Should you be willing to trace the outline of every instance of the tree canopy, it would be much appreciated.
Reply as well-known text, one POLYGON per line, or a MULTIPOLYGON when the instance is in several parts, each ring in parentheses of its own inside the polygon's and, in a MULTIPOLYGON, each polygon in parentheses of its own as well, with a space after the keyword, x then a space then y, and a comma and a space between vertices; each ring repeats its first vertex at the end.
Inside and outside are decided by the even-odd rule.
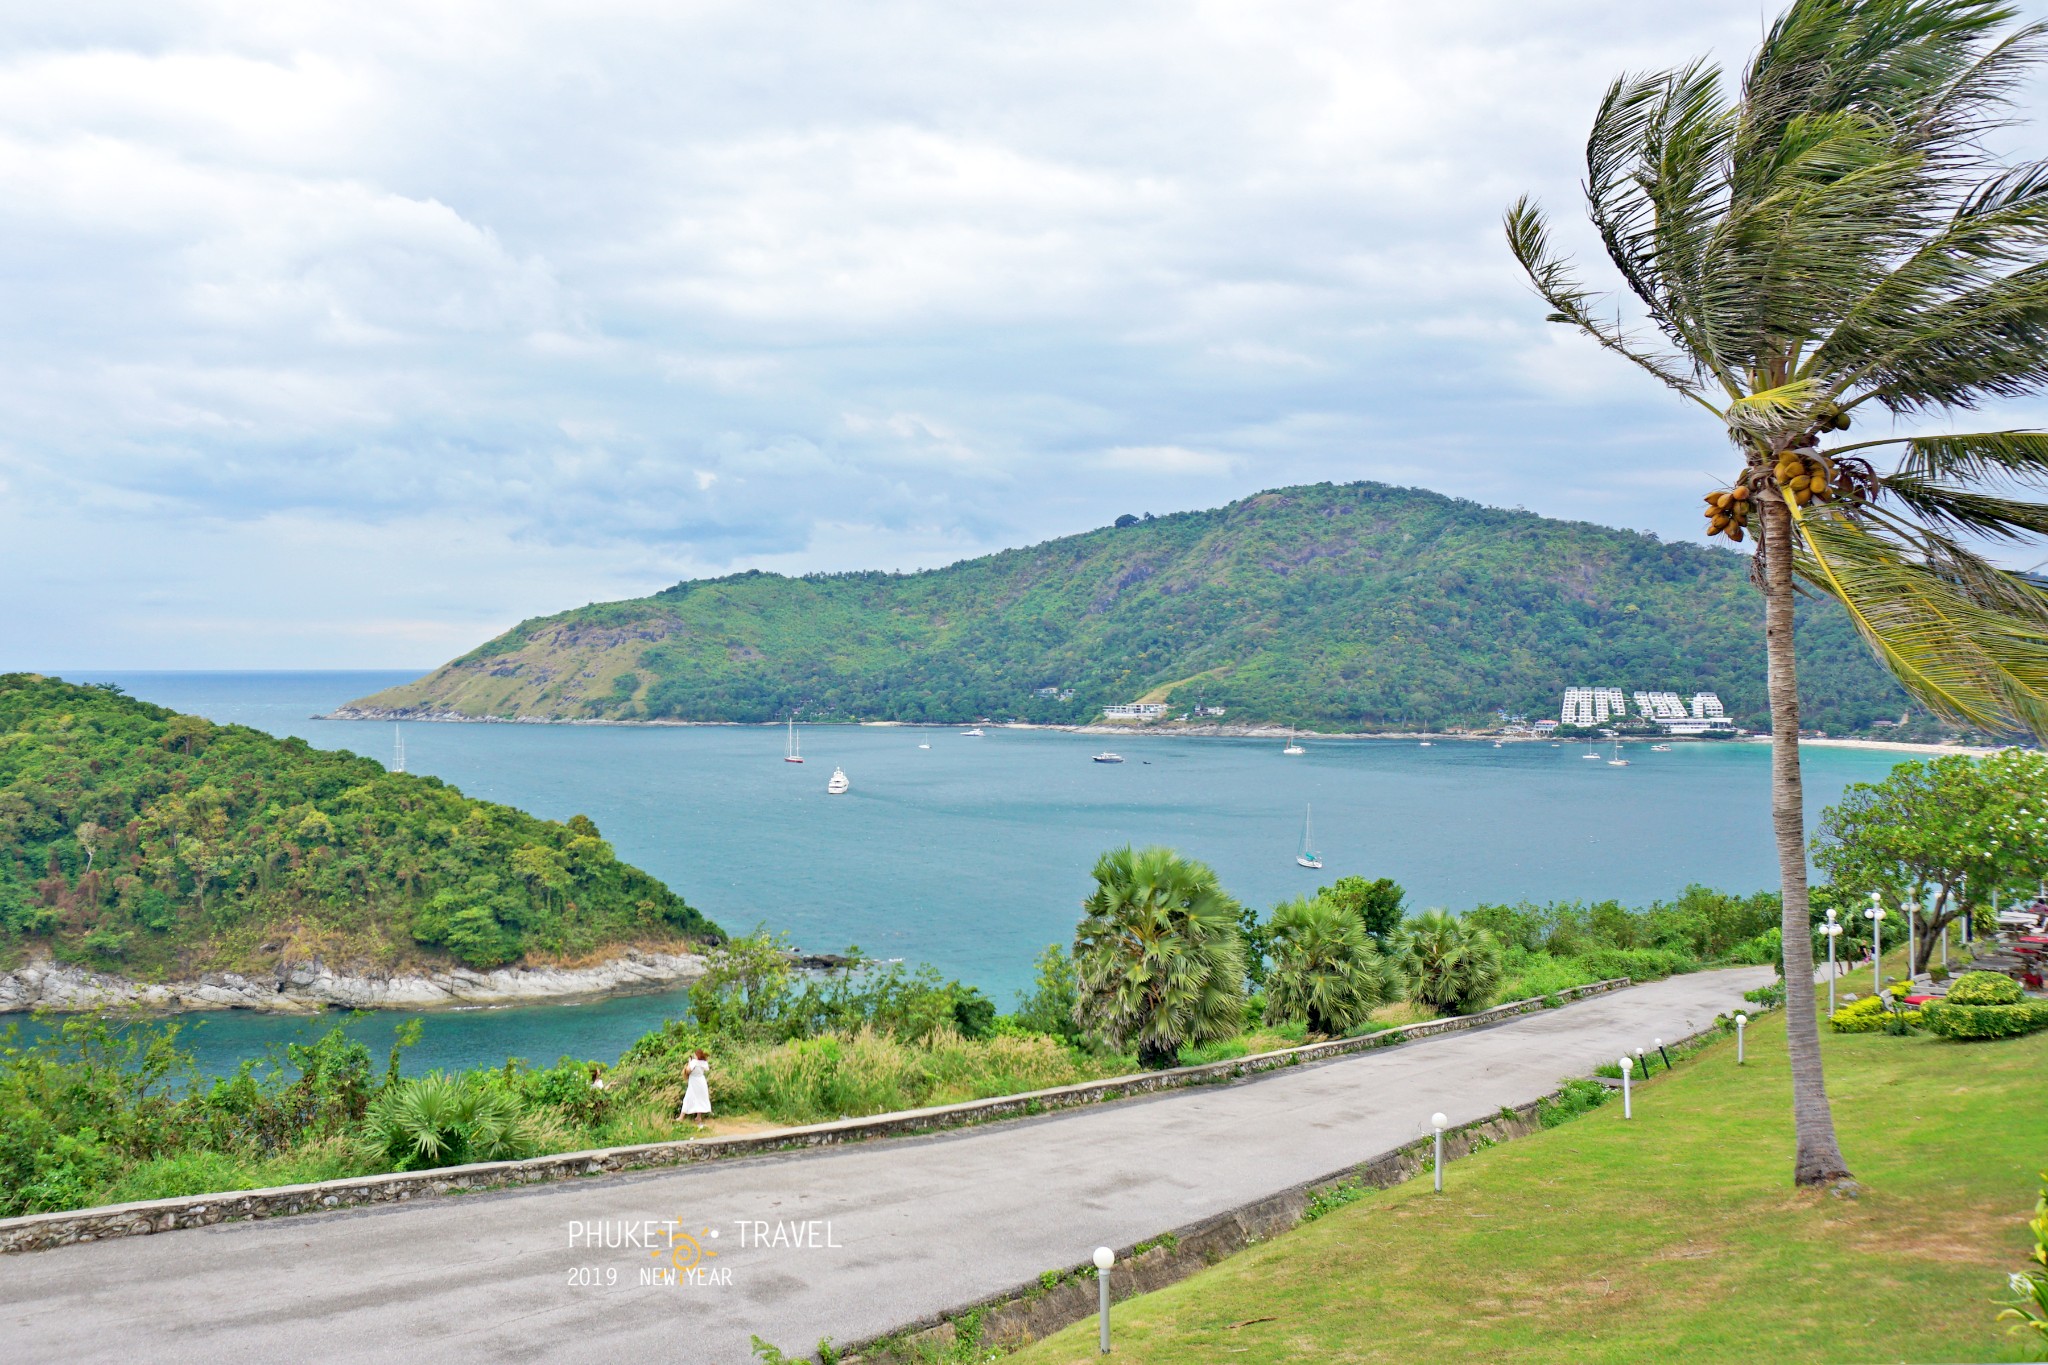
POLYGON ((31 945, 134 975, 259 969, 292 952, 381 967, 440 960, 490 967, 532 955, 579 955, 616 943, 722 938, 717 928, 654 877, 620 861, 587 816, 559 823, 465 796, 436 778, 388 772, 376 761, 148 705, 101 686, 79 686, 30 674, 0 675, 0 954, 17 957, 31 945))

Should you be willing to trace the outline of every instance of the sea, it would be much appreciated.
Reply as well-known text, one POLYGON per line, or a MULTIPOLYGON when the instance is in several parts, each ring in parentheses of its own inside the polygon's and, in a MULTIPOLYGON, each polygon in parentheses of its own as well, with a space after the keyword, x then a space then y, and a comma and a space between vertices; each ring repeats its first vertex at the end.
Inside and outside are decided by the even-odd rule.
MULTIPOLYGON (((579 812, 593 818, 621 857, 656 875, 732 934, 768 928, 813 953, 847 950, 937 967, 1011 1007, 1045 945, 1069 940, 1098 855, 1119 845, 1167 845, 1210 864, 1233 896, 1262 908, 1351 874, 1396 879, 1414 908, 1568 898, 1646 904, 1696 882, 1743 893, 1776 885, 1768 814, 1769 746, 1741 742, 1624 745, 1628 767, 1610 767, 1611 748, 1479 741, 1304 739, 1296 757, 1277 739, 1099 735, 984 725, 980 738, 953 727, 801 726, 802 765, 784 763, 784 727, 409 723, 402 727, 406 770, 440 777, 466 793, 562 821, 579 812), (1295 863, 1310 817, 1322 871, 1295 863), (852 782, 845 796, 824 791, 836 765, 852 782), (1093 762, 1109 745, 1125 762, 1093 762)), ((71 680, 115 683, 137 698, 392 763, 400 730, 389 723, 320 720, 344 702, 413 678, 413 672, 78 672, 71 680)), ((607 1061, 687 1006, 683 991, 596 1000, 423 1012, 424 1037, 406 1056, 407 1072, 573 1057, 607 1061)), ((189 1016, 183 1040, 210 1074, 280 1049, 340 1020, 224 1012, 189 1016)), ((1880 780, 1904 754, 1813 747, 1804 752, 1809 821, 1852 783, 1880 780)), ((406 1012, 379 1012, 347 1023, 381 1055, 406 1012)))

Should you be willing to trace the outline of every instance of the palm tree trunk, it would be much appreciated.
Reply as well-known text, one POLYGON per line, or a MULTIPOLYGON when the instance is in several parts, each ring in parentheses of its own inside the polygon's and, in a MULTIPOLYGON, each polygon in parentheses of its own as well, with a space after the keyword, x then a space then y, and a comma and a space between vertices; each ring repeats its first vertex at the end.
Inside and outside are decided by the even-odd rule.
POLYGON ((1789 1056, 1793 1079, 1796 1184, 1813 1185, 1846 1178, 1849 1174, 1837 1142, 1823 1076, 1816 1009, 1799 746, 1799 707, 1794 650, 1794 603, 1790 514, 1784 502, 1768 494, 1762 506, 1769 692, 1772 727, 1772 816, 1782 883, 1782 937, 1789 1056))

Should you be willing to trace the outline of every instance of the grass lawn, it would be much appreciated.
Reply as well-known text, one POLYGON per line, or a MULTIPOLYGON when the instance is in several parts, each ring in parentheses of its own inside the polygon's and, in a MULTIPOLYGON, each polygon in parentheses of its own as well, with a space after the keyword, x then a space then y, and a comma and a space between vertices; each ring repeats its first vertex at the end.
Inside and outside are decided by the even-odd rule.
MULTIPOLYGON (((1427 1177, 1365 1198, 1165 1290, 1116 1306, 1113 1359, 1136 1362, 1457 1360, 1978 1361, 2027 1359, 1995 1319, 2007 1272, 2025 1266, 2026 1224, 2048 1156, 2048 1034, 1986 1044, 1871 1035, 1824 1037, 1830 1089, 1844 1151, 1864 1190, 1856 1202, 1791 1187, 1791 1123, 1782 1013, 1751 1026, 1747 1068, 1736 1067, 1732 1038, 1637 1089, 1636 1119, 1624 1123, 1618 1100, 1575 1121, 1449 1165, 1445 1195, 1433 1196, 1427 1177)), ((1012 1357, 1017 1363, 1097 1361, 1092 1318, 1012 1357)))

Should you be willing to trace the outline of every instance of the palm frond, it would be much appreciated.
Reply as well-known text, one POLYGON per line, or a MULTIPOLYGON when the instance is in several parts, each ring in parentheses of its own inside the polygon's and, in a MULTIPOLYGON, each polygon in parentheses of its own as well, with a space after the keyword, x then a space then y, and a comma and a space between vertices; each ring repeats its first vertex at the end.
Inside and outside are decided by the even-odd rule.
MULTIPOLYGON (((1799 530, 1795 567, 1803 580, 1842 601, 1861 633, 1914 699, 1945 718, 1993 731, 2023 730, 2048 737, 2048 631, 2035 622, 2048 618, 2048 602, 2029 620, 1988 595, 1982 585, 1919 556, 1838 509, 1793 509, 1799 530)), ((2009 592, 2024 585, 2008 583, 2009 592)))
POLYGON ((1526 195, 1505 214, 1504 225, 1510 247, 1538 293, 1554 310, 1551 320, 1576 325, 1605 348, 1633 362, 1673 389, 1699 400, 1696 383, 1680 368, 1680 360, 1643 351, 1616 325, 1610 325, 1592 315, 1592 308, 1600 296, 1582 286, 1568 264, 1552 252, 1546 223, 1541 212, 1526 195))
POLYGON ((2000 540, 2019 541, 2031 535, 2048 535, 2048 505, 2004 498, 1934 481, 1918 475, 1901 473, 1877 478, 1877 485, 1884 493, 1915 513, 1927 526, 2000 540))
POLYGON ((2048 431, 2013 429, 2003 431, 1891 438, 1850 443, 1831 448, 1826 454, 1835 458, 1852 452, 1898 445, 1906 447, 1896 473, 1924 480, 1949 482, 2005 479, 2028 484, 2048 484, 2048 431))

